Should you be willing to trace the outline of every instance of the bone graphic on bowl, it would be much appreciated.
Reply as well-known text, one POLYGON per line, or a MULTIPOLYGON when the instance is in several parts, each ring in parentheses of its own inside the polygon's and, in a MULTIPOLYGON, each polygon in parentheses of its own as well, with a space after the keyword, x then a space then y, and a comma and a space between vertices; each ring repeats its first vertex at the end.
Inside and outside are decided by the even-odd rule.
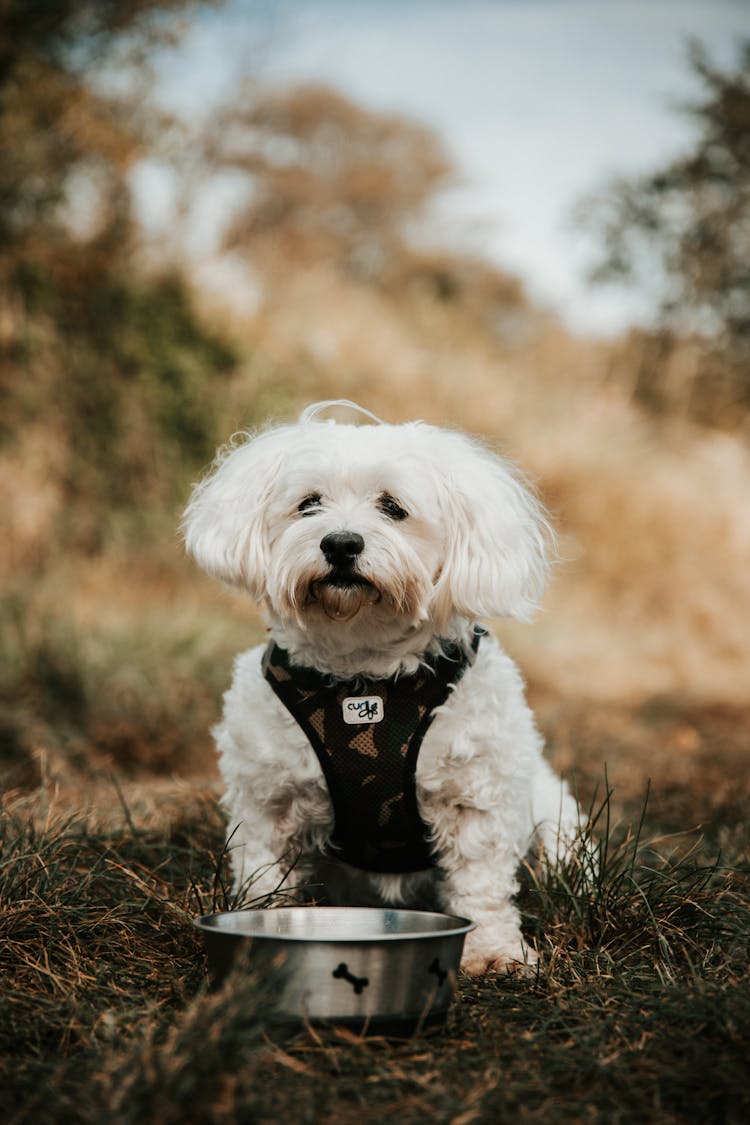
POLYGON ((366 986, 370 985, 368 977, 357 977, 349 972, 347 964, 342 962, 338 966, 332 973, 333 978, 344 979, 350 982, 356 994, 361 994, 366 986))
POLYGON ((429 966, 427 972, 433 974, 437 977, 439 986, 442 986, 448 974, 447 970, 446 970, 441 967, 439 959, 435 957, 429 966))

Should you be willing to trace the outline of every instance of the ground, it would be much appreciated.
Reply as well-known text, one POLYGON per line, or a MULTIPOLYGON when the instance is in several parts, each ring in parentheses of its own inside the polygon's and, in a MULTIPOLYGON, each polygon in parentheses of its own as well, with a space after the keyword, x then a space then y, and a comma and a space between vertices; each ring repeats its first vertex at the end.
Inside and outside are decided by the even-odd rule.
POLYGON ((476 1122, 741 1122, 750 1113, 750 999, 747 958, 750 911, 747 829, 750 785, 741 767, 748 750, 748 711, 653 700, 635 707, 564 703, 533 687, 531 694, 556 765, 574 777, 596 817, 604 869, 596 877, 575 864, 562 871, 526 874, 520 899, 526 931, 541 951, 539 973, 527 980, 498 974, 462 979, 445 1029, 404 1042, 360 1038, 344 1030, 308 1028, 289 1038, 267 1024, 267 986, 250 976, 232 977, 218 994, 207 990, 202 948, 189 918, 222 903, 222 827, 216 803, 218 784, 212 769, 182 779, 100 776, 74 788, 48 770, 40 787, 5 794, 1 878, 3 995, 0 1005, 1 1104, 9 1121, 218 1122, 223 1121, 344 1123, 432 1120, 460 1125, 476 1122))

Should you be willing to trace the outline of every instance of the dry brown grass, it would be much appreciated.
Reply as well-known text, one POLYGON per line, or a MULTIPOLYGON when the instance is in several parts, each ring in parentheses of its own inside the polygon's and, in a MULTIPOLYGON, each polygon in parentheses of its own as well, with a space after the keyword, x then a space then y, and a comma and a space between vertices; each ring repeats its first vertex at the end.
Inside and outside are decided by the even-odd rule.
POLYGON ((625 832, 611 822, 609 798, 598 804, 600 866, 577 859, 549 871, 529 870, 519 899, 527 935, 540 949, 539 974, 528 980, 493 974, 474 980, 462 977, 449 1021, 439 1034, 402 1041, 362 1038, 346 1029, 310 1028, 294 1033, 273 1025, 270 988, 240 966, 216 994, 206 990, 204 958, 190 917, 211 908, 221 870, 222 824, 210 792, 150 786, 158 806, 143 801, 142 792, 110 789, 109 815, 70 814, 46 785, 32 799, 4 801, 3 861, 0 865, 0 962, 4 984, 0 1007, 0 1107, 11 1122, 278 1122, 422 1122, 571 1121, 744 1122, 749 1107, 746 1045, 750 1022, 746 946, 748 906, 746 873, 717 868, 698 841, 654 840, 650 818, 625 832))

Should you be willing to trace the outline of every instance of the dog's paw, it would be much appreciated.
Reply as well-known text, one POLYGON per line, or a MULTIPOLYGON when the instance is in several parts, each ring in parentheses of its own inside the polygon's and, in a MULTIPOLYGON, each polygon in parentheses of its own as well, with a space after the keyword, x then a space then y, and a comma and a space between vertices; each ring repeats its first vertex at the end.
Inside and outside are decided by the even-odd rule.
POLYGON ((491 972, 519 976, 530 976, 535 974, 538 959, 536 953, 519 938, 513 945, 500 945, 492 942, 490 934, 479 931, 467 935, 460 967, 462 971, 472 976, 480 976, 491 972))

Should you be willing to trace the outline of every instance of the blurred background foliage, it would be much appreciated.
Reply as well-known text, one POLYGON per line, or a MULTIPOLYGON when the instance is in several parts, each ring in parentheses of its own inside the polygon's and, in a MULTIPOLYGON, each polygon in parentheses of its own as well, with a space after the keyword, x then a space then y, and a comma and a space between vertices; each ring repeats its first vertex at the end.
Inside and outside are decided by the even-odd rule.
POLYGON ((206 132, 205 158, 210 169, 227 169, 244 174, 254 185, 250 200, 235 217, 226 236, 226 247, 252 255, 292 257, 304 265, 328 260, 347 275, 366 283, 387 282, 389 269, 409 251, 404 229, 451 175, 451 166, 436 137, 425 127, 394 117, 381 116, 356 106, 343 95, 326 87, 301 87, 260 96, 252 95, 219 113, 206 132))
POLYGON ((0 98, 0 144, 7 157, 0 166, 0 280, 2 299, 2 434, 6 448, 20 444, 35 432, 48 447, 49 470, 64 501, 54 538, 67 546, 98 544, 100 511, 173 497, 178 477, 209 459, 215 442, 212 382, 230 371, 235 361, 231 346, 200 323, 184 278, 172 270, 150 277, 138 264, 139 239, 127 178, 128 170, 160 141, 140 94, 115 96, 99 93, 89 71, 106 67, 109 57, 127 48, 130 66, 143 71, 142 52, 162 42, 166 32, 158 22, 175 4, 41 2, 4 4, 0 98))
MULTIPOLYGON (((518 280, 472 254, 433 246, 425 236, 434 200, 455 174, 439 139, 421 124, 366 110, 330 88, 243 89, 196 127, 166 115, 153 96, 154 58, 203 5, 189 0, 0 0, 0 466, 5 487, 0 523, 0 566, 4 591, 0 629, 0 760, 6 788, 33 786, 46 771, 64 781, 114 769, 133 776, 212 769, 209 732, 234 652, 263 635, 259 616, 241 598, 221 593, 184 561, 177 528, 190 485, 228 435, 323 397, 352 397, 394 422, 414 417, 470 429, 498 442, 532 474, 562 531, 563 558, 544 616, 533 629, 502 628, 524 667, 560 765, 576 765, 563 717, 586 699, 607 708, 659 697, 741 709, 746 685, 750 595, 748 309, 749 47, 731 73, 720 73, 696 48, 692 61, 704 81, 705 99, 694 108, 704 130, 694 153, 640 181, 613 185, 585 211, 602 232, 602 278, 658 274, 665 286, 654 325, 612 342, 572 337, 547 310, 534 307, 518 280), (148 243, 134 207, 131 174, 140 161, 153 157, 173 167, 182 187, 184 223, 214 177, 228 174, 244 188, 225 225, 220 257, 235 270, 223 289, 202 287, 178 240, 148 243)), ((686 719, 680 738, 696 754, 705 751, 699 727, 686 719)))
POLYGON ((750 405, 750 43, 744 43, 736 68, 725 73, 713 66, 699 44, 692 44, 690 61, 703 86, 703 99, 681 109, 696 119, 700 133, 695 150, 639 179, 614 183, 596 203, 592 219, 601 232, 604 254, 593 278, 604 281, 643 281, 644 271, 657 281, 657 317, 652 331, 642 337, 642 359, 636 370, 634 390, 640 402, 656 413, 681 411, 703 423, 745 429, 750 405), (671 378, 674 353, 689 350, 690 358, 676 378, 671 378))

